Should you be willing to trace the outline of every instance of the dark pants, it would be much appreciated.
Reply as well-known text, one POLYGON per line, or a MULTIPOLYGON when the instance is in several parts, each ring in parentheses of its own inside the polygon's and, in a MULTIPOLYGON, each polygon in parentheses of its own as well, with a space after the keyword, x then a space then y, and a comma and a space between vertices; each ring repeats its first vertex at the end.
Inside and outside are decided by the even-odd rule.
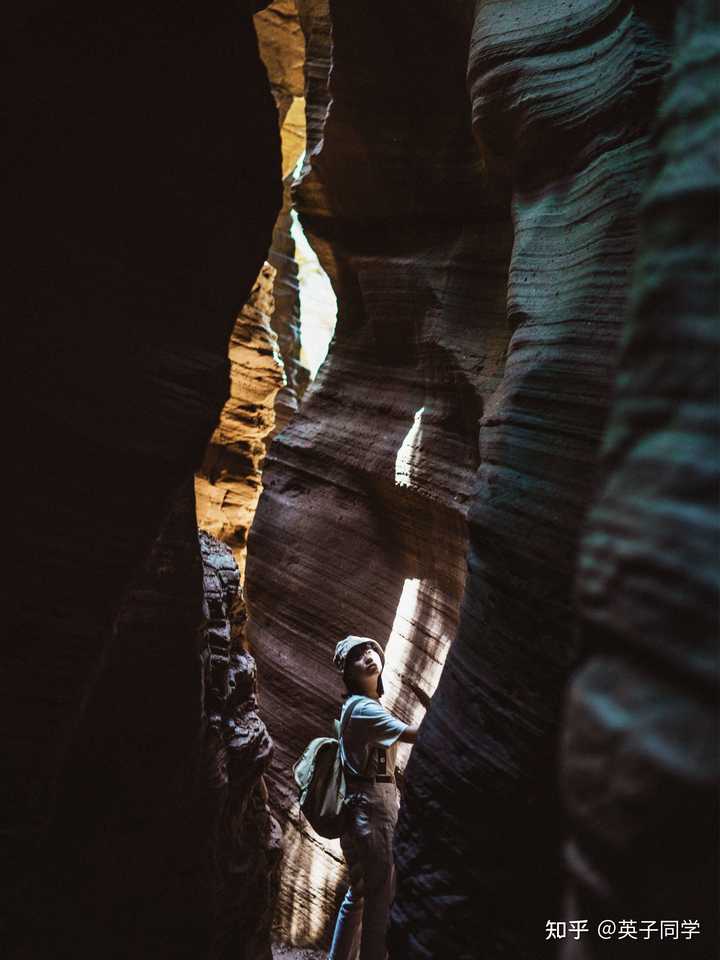
POLYGON ((395 878, 393 855, 393 837, 398 811, 397 791, 394 783, 363 783, 361 790, 352 792, 348 799, 348 828, 341 838, 341 846, 350 872, 350 885, 339 911, 328 960, 384 960, 387 954, 386 939, 390 908, 394 894, 395 878))

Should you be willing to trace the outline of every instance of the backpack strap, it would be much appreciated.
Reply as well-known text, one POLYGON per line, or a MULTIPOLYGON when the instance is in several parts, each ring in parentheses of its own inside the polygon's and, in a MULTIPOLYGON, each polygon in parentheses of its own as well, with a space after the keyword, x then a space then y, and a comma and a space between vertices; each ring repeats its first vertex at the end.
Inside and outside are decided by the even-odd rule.
POLYGON ((359 701, 360 697, 358 696, 354 703, 346 713, 342 720, 341 724, 339 726, 339 732, 338 741, 341 738, 352 714, 359 701))
POLYGON ((345 773, 345 765, 342 759, 342 751, 340 742, 351 716, 361 697, 358 694, 357 698, 350 708, 345 714, 340 723, 337 723, 338 735, 338 753, 340 757, 343 770, 345 773))
MULTIPOLYGON (((375 777, 369 777, 355 774, 351 774, 353 780, 370 783, 383 782, 394 782, 394 777, 387 774, 387 754, 385 748, 381 747, 377 747, 377 766, 378 772, 375 777)), ((352 713, 362 697, 358 694, 358 698, 346 713, 339 728, 339 733, 338 740, 340 740, 352 713)))

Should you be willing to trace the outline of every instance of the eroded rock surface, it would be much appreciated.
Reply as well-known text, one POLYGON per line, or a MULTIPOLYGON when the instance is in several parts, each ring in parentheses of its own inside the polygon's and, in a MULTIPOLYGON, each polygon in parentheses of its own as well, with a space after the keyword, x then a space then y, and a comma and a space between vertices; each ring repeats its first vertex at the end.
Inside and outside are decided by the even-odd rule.
POLYGON ((262 679, 262 707, 277 747, 268 782, 274 809, 286 827, 286 860, 278 914, 278 935, 298 943, 322 940, 335 909, 340 870, 339 848, 308 835, 297 814, 291 766, 308 740, 326 730, 339 708, 341 685, 331 663, 336 640, 349 631, 372 635, 387 647, 388 705, 406 719, 422 714, 410 683, 432 692, 455 624, 465 576, 466 512, 477 462, 477 419, 501 375, 510 332, 504 312, 511 235, 508 193, 487 194, 470 125, 462 44, 444 18, 407 17, 388 8, 380 17, 366 17, 357 3, 335 7, 332 102, 322 130, 318 125, 327 107, 326 71, 330 60, 328 11, 322 3, 300 5, 307 40, 309 166, 296 194, 301 219, 338 296, 339 314, 334 347, 294 421, 272 443, 263 477, 265 489, 251 533, 248 566, 249 635, 262 679))
POLYGON ((205 683, 206 738, 205 757, 211 785, 217 789, 218 802, 213 851, 218 868, 219 901, 211 955, 218 960, 271 960, 270 936, 278 886, 278 870, 282 854, 282 840, 279 826, 269 813, 264 775, 272 754, 272 742, 257 709, 257 673, 254 659, 243 647, 245 612, 238 567, 230 548, 200 530, 204 578, 205 625, 203 635, 203 655, 205 683))
POLYGON ((198 524, 232 548, 242 576, 244 572, 247 538, 262 487, 261 468, 266 452, 266 439, 275 426, 275 399, 285 382, 282 359, 279 355, 277 337, 271 326, 274 303, 273 288, 277 271, 267 262, 260 273, 248 301, 238 315, 231 334, 228 352, 230 360, 230 396, 223 409, 195 480, 198 524))
POLYGON ((571 595, 580 527, 593 490, 596 454, 607 411, 636 240, 637 205, 650 154, 647 134, 667 60, 664 17, 629 4, 488 2, 476 4, 468 69, 474 131, 491 176, 511 173, 514 238, 507 285, 507 320, 512 331, 502 378, 479 423, 479 466, 469 519, 469 570, 459 629, 408 771, 408 791, 398 830, 399 893, 393 912, 393 954, 399 957, 512 958, 534 960, 556 947, 546 942, 545 921, 561 914, 561 810, 556 791, 557 737, 564 686, 575 655, 571 595))
POLYGON ((458 636, 408 771, 408 791, 398 833, 399 890, 393 916, 392 948, 398 957, 477 957, 480 943, 488 956, 536 959, 544 950, 545 920, 561 911, 561 812, 556 791, 557 738, 564 685, 576 656, 572 627, 571 594, 580 527, 592 493, 597 451, 607 412, 635 247, 638 201, 649 158, 648 131, 668 57, 670 14, 611 2, 512 4, 488 1, 474 5, 394 5, 369 18, 358 3, 307 3, 299 7, 308 49, 308 164, 296 193, 302 221, 339 298, 334 348, 294 423, 275 441, 265 472, 266 489, 251 537, 249 630, 267 687, 264 704, 279 747, 270 782, 279 814, 288 818, 288 863, 278 922, 295 940, 320 936, 333 911, 337 852, 297 832, 289 765, 336 711, 340 689, 330 664, 331 647, 344 631, 367 633, 387 644, 392 679, 390 706, 407 718, 414 710, 410 681, 432 688, 451 637, 458 636), (321 874, 324 886, 303 900, 297 892, 321 874), (469 575, 458 628, 469 531, 469 575))
MULTIPOLYGON (((604 449, 603 477, 582 544, 578 588, 582 635, 589 657, 572 684, 567 712, 563 761, 563 783, 571 835, 566 855, 572 890, 567 912, 595 921, 610 917, 699 921, 691 941, 681 929, 677 956, 710 957, 717 954, 720 745, 718 741, 719 662, 718 653, 720 430, 718 397, 720 272, 717 237, 720 202, 718 78, 720 63, 720 24, 713 4, 686 3, 678 15, 674 61, 658 116, 652 172, 643 200, 641 241, 633 287, 633 302, 604 449)), ((593 937, 569 945, 565 957, 575 960, 620 954, 603 950, 593 937)), ((665 948, 657 932, 639 942, 638 955, 659 957, 665 948)))
POLYGON ((262 59, 266 66, 278 112, 281 133, 283 177, 283 204, 275 225, 268 259, 276 271, 273 293, 275 304, 271 322, 277 334, 285 371, 285 383, 275 400, 275 432, 280 432, 296 412, 308 383, 308 370, 301 362, 301 328, 298 267, 295 256, 295 242, 291 233, 291 191, 295 168, 305 148, 306 135, 304 85, 305 43, 295 0, 273 0, 255 19, 262 59))

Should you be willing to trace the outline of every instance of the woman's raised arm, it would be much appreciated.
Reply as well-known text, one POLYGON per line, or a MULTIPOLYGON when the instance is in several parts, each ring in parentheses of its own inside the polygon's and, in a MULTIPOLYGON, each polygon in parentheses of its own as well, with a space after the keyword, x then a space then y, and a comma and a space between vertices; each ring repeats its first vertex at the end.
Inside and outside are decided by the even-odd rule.
POLYGON ((407 726, 404 732, 399 736, 398 740, 401 742, 415 743, 419 728, 419 724, 412 724, 407 726))

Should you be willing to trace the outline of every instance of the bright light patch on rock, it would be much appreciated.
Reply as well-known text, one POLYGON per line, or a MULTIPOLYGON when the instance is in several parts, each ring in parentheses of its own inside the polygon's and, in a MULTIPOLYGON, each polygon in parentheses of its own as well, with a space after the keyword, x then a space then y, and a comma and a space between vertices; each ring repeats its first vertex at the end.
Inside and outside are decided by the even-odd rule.
MULTIPOLYGON (((332 286, 314 251, 307 240, 296 212, 291 210, 291 235, 295 243, 295 258, 298 265, 298 277, 300 301, 301 337, 300 363, 309 369, 311 379, 315 379, 321 365, 325 359, 334 333, 337 316, 337 302, 332 286)), ((302 162, 302 158, 298 162, 298 167, 302 162)))
POLYGON ((397 452, 395 466, 395 485, 400 486, 411 486, 412 470, 417 457, 416 453, 422 433, 422 418, 425 408, 421 407, 415 414, 413 423, 397 452))
MULTIPOLYGON (((383 673, 383 681, 385 689, 384 704, 390 712, 407 719, 409 723, 419 723, 426 711, 417 699, 407 706, 407 687, 408 681, 422 688, 431 697, 438 684, 449 648, 450 638, 442 629, 443 623, 438 609, 433 604, 433 599, 439 598, 438 593, 428 582, 418 579, 407 578, 404 583, 390 635, 385 648, 385 665, 383 673), (421 658, 418 654, 418 635, 419 631, 432 639, 432 654, 428 651, 421 658)), ((398 766, 403 770, 412 748, 410 744, 398 744, 398 766)))
POLYGON ((330 890, 335 890, 341 879, 343 860, 339 841, 320 838, 301 815, 297 803, 290 812, 290 823, 284 837, 284 861, 292 860, 297 870, 294 886, 282 885, 279 892, 280 901, 278 915, 283 917, 283 922, 276 931, 279 938, 301 946, 317 943, 322 937, 327 921, 327 895, 330 890))

